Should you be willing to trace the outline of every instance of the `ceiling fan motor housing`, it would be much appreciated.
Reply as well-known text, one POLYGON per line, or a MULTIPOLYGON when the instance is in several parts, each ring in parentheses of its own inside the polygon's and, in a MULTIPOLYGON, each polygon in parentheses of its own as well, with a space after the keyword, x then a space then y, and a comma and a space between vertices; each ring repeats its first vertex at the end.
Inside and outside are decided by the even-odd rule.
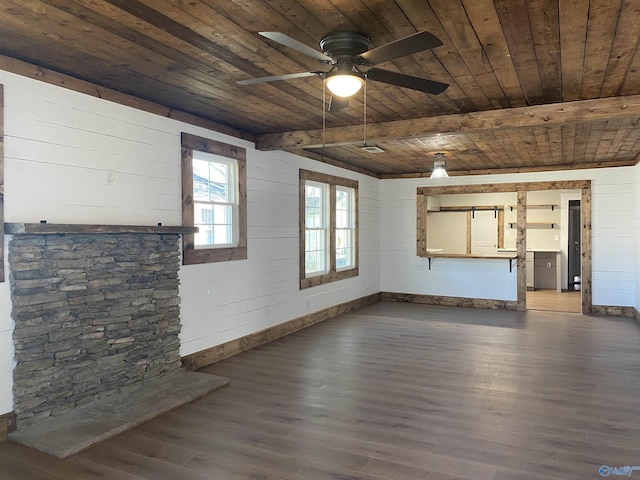
POLYGON ((338 31, 327 34, 320 42, 320 47, 325 54, 336 60, 350 59, 358 55, 367 51, 371 48, 371 44, 369 38, 365 35, 361 33, 349 31, 338 31))

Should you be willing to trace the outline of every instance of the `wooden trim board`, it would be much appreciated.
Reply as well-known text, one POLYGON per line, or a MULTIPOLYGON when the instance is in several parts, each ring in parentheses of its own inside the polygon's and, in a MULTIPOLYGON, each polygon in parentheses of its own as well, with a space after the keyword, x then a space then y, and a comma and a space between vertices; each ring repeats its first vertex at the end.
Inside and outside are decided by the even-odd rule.
POLYGON ((182 365, 189 370, 196 370, 277 339, 341 314, 346 313, 376 302, 380 300, 380 294, 376 293, 305 315, 280 324, 205 350, 188 355, 182 358, 182 365))
POLYGON ((602 316, 621 317, 634 319, 638 319, 637 315, 638 311, 633 307, 625 306, 615 306, 597 305, 593 305, 592 308, 591 315, 596 316, 602 316))
POLYGON ((513 301, 486 299, 440 296, 432 295, 412 294, 392 292, 380 292, 380 301, 389 301, 437 305, 488 309, 517 311, 517 302, 513 301))
MULTIPOLYGON (((455 297, 387 292, 380 292, 380 301, 389 301, 437 305, 503 310, 518 310, 518 302, 510 301, 486 299, 455 297)), ((593 305, 591 315, 629 318, 639 320, 639 311, 633 307, 617 306, 593 305)))
POLYGON ((10 412, 0 415, 0 442, 7 440, 8 434, 16 430, 16 417, 15 412, 10 412))

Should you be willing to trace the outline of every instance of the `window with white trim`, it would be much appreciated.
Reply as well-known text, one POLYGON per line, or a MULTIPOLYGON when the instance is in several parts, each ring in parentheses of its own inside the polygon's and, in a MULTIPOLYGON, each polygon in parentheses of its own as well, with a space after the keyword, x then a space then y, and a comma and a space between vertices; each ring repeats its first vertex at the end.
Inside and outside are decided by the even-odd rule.
POLYGON ((305 274, 307 277, 327 273, 329 256, 328 251, 329 216, 328 213, 328 199, 329 189, 327 184, 310 181, 305 182, 305 274))
POLYGON ((194 244, 195 248, 216 248, 237 246, 238 241, 237 226, 237 203, 236 164, 235 160, 199 151, 194 151, 192 164, 193 180, 194 224, 200 230, 195 235, 194 244))
POLYGON ((336 239, 336 270, 338 271, 353 268, 354 264, 355 217, 354 203, 355 195, 355 189, 341 186, 336 186, 336 229, 335 233, 336 239))
POLYGON ((305 288, 331 282, 358 275, 358 258, 357 181, 300 169, 300 229, 301 233, 300 246, 300 287, 305 288))
POLYGON ((183 264, 192 264, 247 259, 246 218, 246 152, 243 148, 188 134, 182 133, 182 170, 183 226, 198 226, 198 233, 183 235, 183 264))

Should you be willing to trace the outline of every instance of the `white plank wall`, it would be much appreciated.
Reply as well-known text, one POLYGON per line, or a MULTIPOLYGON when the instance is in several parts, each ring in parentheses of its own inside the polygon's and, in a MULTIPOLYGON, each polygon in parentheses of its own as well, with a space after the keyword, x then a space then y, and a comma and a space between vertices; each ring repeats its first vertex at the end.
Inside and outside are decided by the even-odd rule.
MULTIPOLYGON (((97 223, 102 224, 179 225, 181 221, 180 166, 180 131, 188 132, 248 148, 248 225, 249 259, 244 261, 183 267, 180 272, 183 323, 181 353, 185 355, 246 335, 308 313, 380 291, 516 300, 515 270, 510 274, 507 260, 474 260, 436 259, 429 271, 426 260, 415 256, 416 187, 434 184, 429 179, 377 180, 283 152, 257 152, 251 143, 0 71, 0 80, 5 90, 5 218, 7 222, 97 223), (300 291, 298 285, 298 171, 299 167, 351 178, 360 181, 360 276, 339 282, 300 291), (115 185, 106 185, 107 169, 115 172, 115 185)), ((593 303, 640 307, 640 166, 611 169, 452 178, 444 183, 455 184, 586 179, 593 180, 593 303)), ((13 327, 8 283, 0 284, 0 415, 12 410, 13 327)))
MULTIPOLYGON (((180 272, 181 316, 183 327, 181 335, 181 354, 186 355, 292 319, 298 316, 380 291, 379 278, 379 180, 282 152, 256 152, 251 143, 1 71, 0 82, 5 86, 5 222, 89 223, 96 224, 181 225, 180 132, 187 132, 247 148, 248 202, 248 260, 182 267, 180 272), (339 282, 301 291, 298 287, 298 168, 308 169, 358 180, 360 197, 360 276, 339 282), (115 184, 107 185, 107 170, 115 173, 115 184)), ((0 285, 0 414, 12 411, 13 326, 8 282, 0 285)))
POLYGON ((635 237, 636 267, 636 298, 635 307, 637 311, 640 311, 640 163, 635 166, 636 195, 636 199, 635 203, 636 207, 636 233, 635 237))
POLYGON ((523 181, 542 181, 592 179, 593 275, 593 303, 600 305, 637 306, 638 288, 638 228, 632 219, 637 218, 640 202, 637 191, 636 167, 540 173, 459 177, 436 181, 428 179, 388 180, 381 181, 381 286, 383 291, 419 294, 511 300, 516 300, 516 272, 509 273, 507 260, 433 259, 431 271, 427 266, 427 260, 417 257, 415 253, 416 207, 416 188, 420 186, 499 183, 523 181))
MULTIPOLYGON (((13 342, 13 331, 14 325, 11 316, 11 308, 10 291, 8 279, 9 275, 7 254, 5 252, 5 272, 6 277, 4 283, 0 283, 0 414, 5 413, 12 410, 13 403, 12 386, 13 382, 12 379, 14 363, 13 358, 14 349, 13 342)), ((7 252, 8 241, 5 235, 5 250, 7 252)))
POLYGON ((234 262, 216 265, 216 275, 212 275, 212 268, 206 265, 181 268, 182 318, 198 320, 183 323, 182 342, 183 354, 194 352, 237 338, 299 316, 379 291, 378 248, 378 194, 379 182, 374 179, 343 171, 296 156, 280 152, 260 153, 260 161, 256 160, 257 151, 249 156, 248 179, 248 225, 249 259, 238 268, 234 262), (345 176, 359 180, 360 218, 360 276, 342 281, 299 291, 298 254, 298 170, 302 168, 345 176))

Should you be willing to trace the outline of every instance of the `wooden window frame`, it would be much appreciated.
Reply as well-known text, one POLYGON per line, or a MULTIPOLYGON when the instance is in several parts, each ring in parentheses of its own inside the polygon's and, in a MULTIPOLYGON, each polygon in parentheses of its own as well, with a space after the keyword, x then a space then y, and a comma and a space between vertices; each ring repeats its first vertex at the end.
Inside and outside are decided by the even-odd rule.
POLYGON ((198 151, 226 157, 235 160, 237 167, 237 201, 238 205, 237 224, 238 246, 228 247, 195 248, 195 234, 183 234, 183 264, 186 265, 230 261, 247 259, 247 191, 246 168, 246 150, 240 147, 182 132, 181 138, 182 202, 182 226, 194 227, 193 174, 193 152, 198 151))
POLYGON ((300 284, 300 289, 308 288, 341 280, 359 275, 359 206, 358 181, 306 170, 300 169, 299 174, 299 247, 300 254, 299 258, 300 284), (328 273, 306 277, 305 270, 305 242, 306 233, 305 216, 305 181, 311 181, 328 184, 329 188, 329 264, 328 273), (354 264, 353 268, 336 270, 336 186, 352 188, 354 192, 354 264))

